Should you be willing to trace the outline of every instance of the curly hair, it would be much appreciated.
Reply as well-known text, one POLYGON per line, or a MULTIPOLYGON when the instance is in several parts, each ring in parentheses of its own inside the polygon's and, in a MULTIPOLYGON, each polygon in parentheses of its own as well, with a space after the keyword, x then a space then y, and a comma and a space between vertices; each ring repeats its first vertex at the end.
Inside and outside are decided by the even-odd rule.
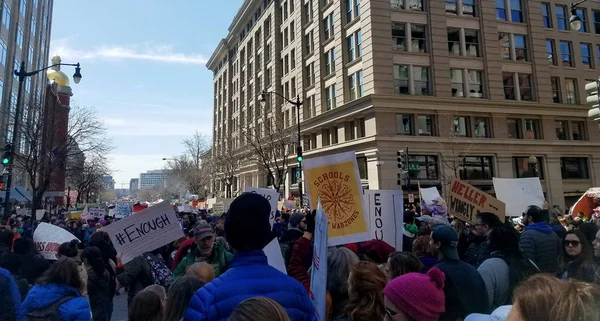
POLYGON ((358 321, 383 320, 385 313, 383 290, 387 282, 385 274, 380 270, 376 264, 364 261, 359 261, 352 269, 350 273, 349 284, 349 300, 346 309, 350 321, 358 321))

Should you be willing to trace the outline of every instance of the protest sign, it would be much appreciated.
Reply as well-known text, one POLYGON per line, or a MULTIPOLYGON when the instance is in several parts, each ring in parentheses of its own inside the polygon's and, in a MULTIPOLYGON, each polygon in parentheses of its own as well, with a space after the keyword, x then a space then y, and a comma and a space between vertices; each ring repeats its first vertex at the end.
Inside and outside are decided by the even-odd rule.
POLYGON ((284 205, 282 206, 286 209, 291 210, 295 210, 297 208, 297 204, 296 204, 295 200, 284 200, 284 205))
POLYGON ((528 206, 535 205, 543 208, 545 200, 540 180, 536 177, 531 178, 521 178, 515 179, 497 178, 493 178, 494 189, 496 194, 497 199, 505 203, 506 205, 506 215, 513 217, 520 217, 526 210, 528 206))
POLYGON ((86 210, 85 208, 84 213, 86 218, 91 219, 96 218, 103 219, 106 214, 106 213, 105 209, 98 207, 86 207, 86 210))
POLYGON ((398 249, 402 249, 403 237, 403 216, 404 212, 403 193, 401 190, 365 190, 365 201, 367 209, 369 230, 371 234, 372 239, 382 240, 398 249))
POLYGON ((65 242, 69 242, 78 238, 66 230, 54 225, 43 222, 39 224, 34 233, 33 238, 34 243, 37 250, 45 259, 52 260, 56 260, 56 254, 60 245, 65 242))
POLYGON ((31 209, 21 208, 20 208, 16 210, 16 214, 19 216, 31 216, 31 209))
POLYGON ((84 211, 71 211, 67 213, 68 218, 71 219, 78 219, 82 218, 83 212, 84 211))
POLYGON ((129 203, 121 202, 116 204, 116 211, 115 218, 124 218, 130 215, 132 211, 132 205, 129 203))
POLYGON ((213 208, 213 214, 215 215, 219 215, 219 216, 225 213, 225 206, 222 201, 214 204, 212 210, 213 208))
POLYGON ((333 246, 371 240, 366 221, 365 208, 363 202, 363 194, 356 159, 356 155, 353 151, 316 158, 306 159, 304 163, 304 176, 306 180, 306 187, 308 192, 311 208, 316 208, 317 201, 320 197, 322 208, 328 219, 329 246, 333 246))
POLYGON ((497 215, 503 223, 505 219, 505 203, 500 201, 486 193, 454 177, 451 182, 449 194, 450 202, 448 209, 449 214, 454 216, 469 223, 475 224, 476 214, 480 212, 489 212, 497 215))
POLYGON ((320 200, 318 198, 316 211, 315 224, 313 260, 311 274, 310 293, 310 297, 314 307, 317 318, 320 321, 326 321, 326 296, 327 274, 328 229, 328 218, 322 209, 320 200))
POLYGON ((183 206, 177 206, 177 210, 180 214, 181 213, 185 211, 185 207, 183 206))
POLYGON ((42 219, 46 212, 46 210, 44 209, 37 209, 36 212, 36 220, 38 220, 38 221, 42 219))
POLYGON ((274 238, 268 245, 263 248, 263 251, 267 257, 269 265, 275 268, 281 272, 287 275, 287 272, 284 259, 282 255, 281 248, 277 238, 274 238))
POLYGON ((277 206, 279 199, 279 193, 274 189, 262 188, 258 188, 246 186, 245 191, 246 192, 260 194, 268 200, 271 208, 270 221, 272 227, 275 222, 275 214, 277 210, 277 206))
POLYGON ((436 187, 422 188, 420 186, 420 182, 419 185, 419 191, 421 202, 425 202, 428 204, 432 204, 433 200, 439 197, 441 197, 436 187))
POLYGON ((122 254, 122 259, 123 265, 142 253, 154 250, 166 244, 176 240, 184 236, 183 232, 178 223, 176 215, 168 201, 163 202, 113 223, 103 228, 109 234, 113 244, 118 253, 122 254))

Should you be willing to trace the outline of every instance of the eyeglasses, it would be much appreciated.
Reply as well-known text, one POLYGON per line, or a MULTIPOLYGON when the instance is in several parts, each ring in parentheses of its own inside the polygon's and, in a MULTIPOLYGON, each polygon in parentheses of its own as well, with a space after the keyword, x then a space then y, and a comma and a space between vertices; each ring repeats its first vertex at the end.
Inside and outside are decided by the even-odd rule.
POLYGON ((570 240, 565 240, 564 243, 565 246, 571 246, 576 247, 580 245, 581 243, 580 241, 570 240))
POLYGON ((393 319, 394 316, 398 314, 398 312, 393 311, 386 308, 385 311, 386 309, 386 315, 391 319, 389 320, 393 319))

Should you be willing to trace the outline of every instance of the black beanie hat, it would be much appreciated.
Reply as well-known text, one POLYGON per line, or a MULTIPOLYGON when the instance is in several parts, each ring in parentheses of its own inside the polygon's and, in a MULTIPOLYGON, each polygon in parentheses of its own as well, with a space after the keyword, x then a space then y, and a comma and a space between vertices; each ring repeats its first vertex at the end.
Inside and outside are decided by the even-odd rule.
POLYGON ((226 239, 230 246, 238 251, 261 250, 270 242, 271 228, 269 218, 271 210, 269 201, 261 195, 254 193, 243 193, 233 200, 226 215, 224 226, 226 239))

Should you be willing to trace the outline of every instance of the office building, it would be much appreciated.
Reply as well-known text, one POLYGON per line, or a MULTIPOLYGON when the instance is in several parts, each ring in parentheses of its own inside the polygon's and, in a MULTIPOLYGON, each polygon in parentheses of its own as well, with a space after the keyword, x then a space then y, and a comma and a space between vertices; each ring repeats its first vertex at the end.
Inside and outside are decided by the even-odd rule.
POLYGON ((140 179, 138 178, 132 178, 130 179, 129 188, 129 194, 132 195, 133 195, 133 193, 139 189, 140 179))
POLYGON ((165 173, 161 170, 151 170, 140 174, 139 185, 139 189, 143 189, 155 187, 164 187, 165 179, 165 173))
MULTIPOLYGON (((246 128, 262 136, 274 117, 283 115, 285 126, 296 126, 295 106, 271 96, 265 108, 261 107, 259 95, 262 90, 273 91, 290 98, 298 96, 303 103, 300 114, 304 159, 355 150, 363 187, 371 189, 398 189, 400 176, 396 153, 407 145, 412 165, 410 190, 416 191, 417 186, 436 186, 443 191, 451 176, 457 176, 493 195, 492 177, 516 177, 539 176, 548 202, 561 206, 570 205, 588 188, 600 184, 600 135, 598 124, 587 119, 584 84, 598 77, 600 69, 600 8, 597 1, 584 2, 576 11, 584 23, 579 30, 571 30, 569 23, 569 1, 507 0, 492 1, 474 0, 246 0, 233 19, 226 36, 218 45, 206 66, 214 73, 213 153, 249 150, 239 132, 246 128)), ((246 163, 237 170, 234 191, 245 185, 266 186, 266 180, 259 164, 246 163)), ((293 152, 292 166, 287 172, 286 195, 298 195, 295 156, 293 152)), ((223 179, 214 184, 220 191, 226 186, 223 179)))
POLYGON ((103 178, 104 185, 106 189, 107 190, 111 191, 115 190, 115 182, 112 176, 110 175, 104 175, 103 178))

